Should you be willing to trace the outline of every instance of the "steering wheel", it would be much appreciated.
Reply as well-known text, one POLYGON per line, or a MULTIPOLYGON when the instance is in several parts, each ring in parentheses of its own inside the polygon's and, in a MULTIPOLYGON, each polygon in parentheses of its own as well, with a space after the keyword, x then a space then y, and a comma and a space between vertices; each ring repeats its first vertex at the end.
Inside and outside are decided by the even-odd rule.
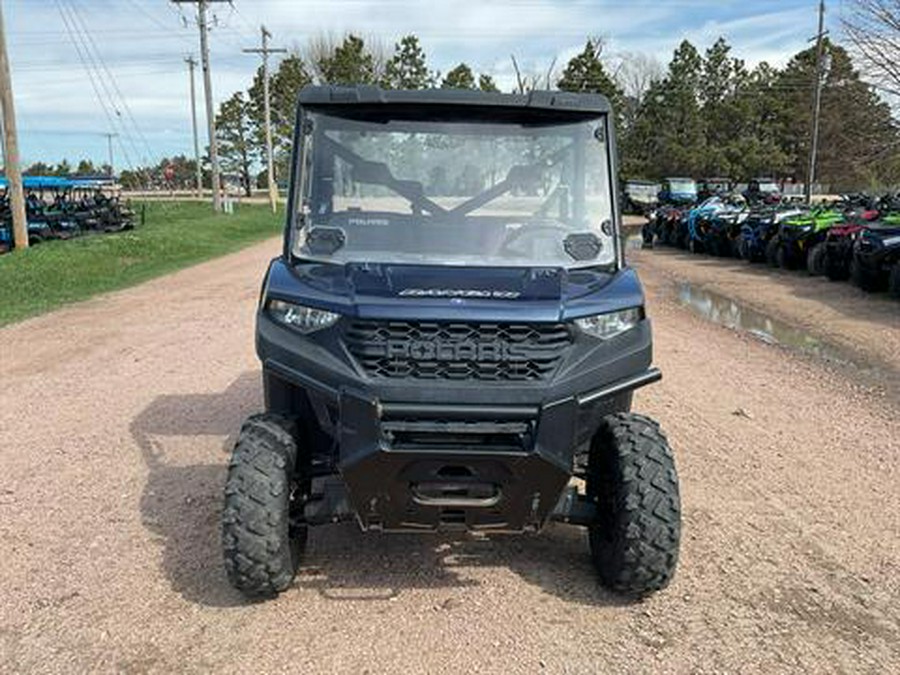
POLYGON ((542 232, 560 234, 560 241, 571 232, 568 229, 560 225, 542 224, 535 224, 533 225, 524 225, 511 232, 500 245, 498 252, 501 256, 506 255, 512 256, 521 255, 521 252, 517 252, 512 248, 514 244, 524 237, 529 236, 533 236, 542 232))

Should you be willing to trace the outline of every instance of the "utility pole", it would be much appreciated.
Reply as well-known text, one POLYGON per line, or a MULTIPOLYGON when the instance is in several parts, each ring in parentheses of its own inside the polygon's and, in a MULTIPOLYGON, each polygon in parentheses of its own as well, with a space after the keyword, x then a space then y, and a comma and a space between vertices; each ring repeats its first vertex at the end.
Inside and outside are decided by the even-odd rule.
POLYGON ((115 175, 114 164, 113 139, 114 137, 118 137, 117 133, 108 132, 102 135, 107 137, 108 147, 108 159, 110 170, 109 172, 111 177, 115 175))
POLYGON ((28 248, 28 234, 24 195, 17 135, 10 65, 7 52, 2 11, 2 5, 0 5, 0 112, 2 110, 5 168, 12 214, 14 245, 16 249, 28 248))
POLYGON ((806 203, 811 204, 813 184, 816 178, 816 169, 819 139, 821 104, 822 90, 823 86, 824 40, 825 32, 824 28, 825 6, 825 0, 820 0, 818 24, 818 32, 816 38, 817 47, 816 70, 816 80, 814 90, 813 117, 812 121, 811 146, 807 176, 806 193, 806 203))
POLYGON ((214 113, 209 56, 207 11, 209 4, 216 2, 226 2, 230 0, 170 0, 176 4, 196 4, 198 13, 198 24, 200 36, 201 59, 204 82, 206 111, 209 140, 212 181, 212 204, 214 212, 220 212, 222 208, 220 190, 220 181, 217 144, 214 113))
POLYGON ((287 53, 286 49, 268 47, 268 41, 272 34, 265 27, 261 25, 261 48, 242 50, 246 53, 256 53, 262 56, 263 76, 264 116, 267 161, 267 181, 270 205, 273 213, 277 212, 277 203, 278 193, 275 181, 273 146, 271 128, 271 116, 269 86, 268 55, 272 53, 287 53))
POLYGON ((189 66, 192 124, 193 139, 196 169, 196 183, 197 197, 202 199, 202 170, 199 145, 196 105, 195 82, 194 73, 196 61, 192 55, 184 60, 189 66))

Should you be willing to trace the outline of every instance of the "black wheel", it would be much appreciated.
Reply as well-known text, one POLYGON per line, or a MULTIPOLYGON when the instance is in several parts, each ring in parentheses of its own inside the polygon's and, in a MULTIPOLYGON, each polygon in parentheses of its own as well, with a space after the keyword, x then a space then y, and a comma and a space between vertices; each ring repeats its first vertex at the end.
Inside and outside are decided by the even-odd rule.
POLYGON ((596 524, 589 527, 589 541, 593 561, 603 585, 616 592, 633 596, 642 596, 666 587, 674 575, 677 563, 680 537, 680 502, 677 477, 673 457, 666 438, 655 421, 634 413, 619 413, 605 418, 593 440, 590 452, 587 492, 597 505, 598 514, 596 524))
POLYGON ((807 270, 810 276, 819 276, 824 275, 826 255, 827 251, 825 242, 820 242, 812 247, 809 251, 807 257, 807 270))
POLYGON ((863 290, 869 292, 874 292, 881 290, 878 277, 865 269, 857 260, 855 256, 850 265, 850 274, 851 282, 863 290))
POLYGON ((842 281, 847 279, 849 273, 846 265, 841 263, 836 252, 828 251, 825 257, 824 264, 824 273, 830 281, 842 281))
POLYGON ((777 248, 776 253, 776 264, 778 268, 789 270, 795 268, 793 256, 790 253, 787 246, 781 243, 777 248))
POLYGON ((889 277, 889 294, 896 299, 900 299, 900 260, 892 266, 889 277))
POLYGON ((765 257, 767 264, 771 267, 779 267, 778 252, 781 247, 780 242, 776 239, 772 239, 766 244, 765 257))
POLYGON ((299 523, 308 486, 303 456, 297 446, 296 425, 290 420, 274 414, 261 414, 250 417, 242 427, 229 464, 222 521, 222 538, 225 568, 230 583, 244 594, 254 597, 271 596, 288 588, 295 576, 307 536, 307 527, 299 523))

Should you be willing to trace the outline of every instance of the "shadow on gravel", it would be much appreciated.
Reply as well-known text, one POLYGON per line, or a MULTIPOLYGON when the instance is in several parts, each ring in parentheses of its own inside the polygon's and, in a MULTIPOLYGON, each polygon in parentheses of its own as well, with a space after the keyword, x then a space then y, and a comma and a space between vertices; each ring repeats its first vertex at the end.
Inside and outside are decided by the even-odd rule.
POLYGON ((625 606, 632 602, 607 592, 599 586, 589 558, 585 533, 581 529, 554 524, 539 535, 496 535, 489 537, 478 537, 462 534, 407 534, 385 535, 361 532, 353 523, 312 529, 306 556, 295 583, 296 588, 314 590, 324 597, 336 601, 386 600, 413 588, 454 588, 477 587, 482 583, 474 573, 485 568, 507 568, 530 584, 565 601, 601 606, 625 606))
MULTIPOLYGON (((219 522, 227 454, 244 417, 260 407, 260 377, 258 372, 246 372, 221 393, 159 396, 134 419, 130 426, 131 433, 140 450, 148 474, 140 505, 143 525, 159 536, 162 547, 162 569, 173 589, 189 601, 205 605, 221 607, 244 605, 247 601, 228 585, 221 562, 219 522), (209 437, 226 436, 222 451, 207 457, 205 464, 186 463, 173 448, 177 437, 187 437, 208 448, 209 437)), ((193 459, 199 455, 197 451, 181 451, 193 459)))
MULTIPOLYGON (((159 396, 133 420, 130 429, 149 474, 140 505, 144 526, 159 536, 162 547, 162 570, 174 590, 187 600, 204 606, 231 607, 252 604, 228 585, 221 562, 219 522, 227 456, 243 418, 260 408, 259 372, 247 372, 221 393, 159 396), (194 458, 199 452, 184 449, 185 438, 197 437, 197 445, 209 446, 208 437, 226 437, 222 449, 204 463, 185 463, 178 453, 194 458)), ((333 601, 365 601, 390 599, 412 589, 477 587, 481 582, 475 573, 480 568, 508 568, 528 583, 564 600, 591 605, 623 605, 629 602, 607 593, 598 585, 589 557, 585 533, 582 529, 554 524, 539 535, 477 537, 463 534, 427 534, 385 535, 361 532, 353 522, 311 529, 306 557, 291 592, 315 592, 333 601)))

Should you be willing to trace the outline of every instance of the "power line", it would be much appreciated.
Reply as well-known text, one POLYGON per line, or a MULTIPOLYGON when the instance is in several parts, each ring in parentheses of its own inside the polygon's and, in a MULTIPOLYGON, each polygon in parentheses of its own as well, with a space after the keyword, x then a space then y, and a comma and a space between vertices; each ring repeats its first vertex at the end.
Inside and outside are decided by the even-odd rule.
POLYGON ((99 85, 101 100, 104 95, 111 111, 115 114, 108 116, 112 132, 118 129, 121 138, 125 139, 121 142, 126 160, 132 168, 130 155, 125 149, 125 141, 130 145, 135 157, 139 157, 141 152, 130 131, 128 130, 109 84, 104 78, 96 58, 89 45, 86 38, 75 19, 75 15, 72 7, 65 4, 63 0, 56 0, 67 29, 71 30, 71 36, 81 59, 89 74, 99 85))
MULTIPOLYGON (((108 122, 111 131, 115 131, 117 127, 113 117, 108 108, 94 74, 87 61, 82 51, 82 47, 70 23, 67 15, 62 4, 61 0, 55 0, 64 25, 76 51, 78 57, 88 76, 92 88, 99 104, 108 122)), ((119 143, 128 166, 132 169, 134 168, 130 155, 125 145, 124 136, 120 134, 119 138, 119 143)))
POLYGON ((153 153, 151 148, 136 119, 127 100, 118 85, 116 79, 113 75, 102 56, 83 18, 80 14, 77 7, 76 0, 68 0, 70 1, 73 14, 81 24, 83 33, 96 55, 102 69, 105 73, 127 116, 137 135, 147 152, 146 162, 153 153))

